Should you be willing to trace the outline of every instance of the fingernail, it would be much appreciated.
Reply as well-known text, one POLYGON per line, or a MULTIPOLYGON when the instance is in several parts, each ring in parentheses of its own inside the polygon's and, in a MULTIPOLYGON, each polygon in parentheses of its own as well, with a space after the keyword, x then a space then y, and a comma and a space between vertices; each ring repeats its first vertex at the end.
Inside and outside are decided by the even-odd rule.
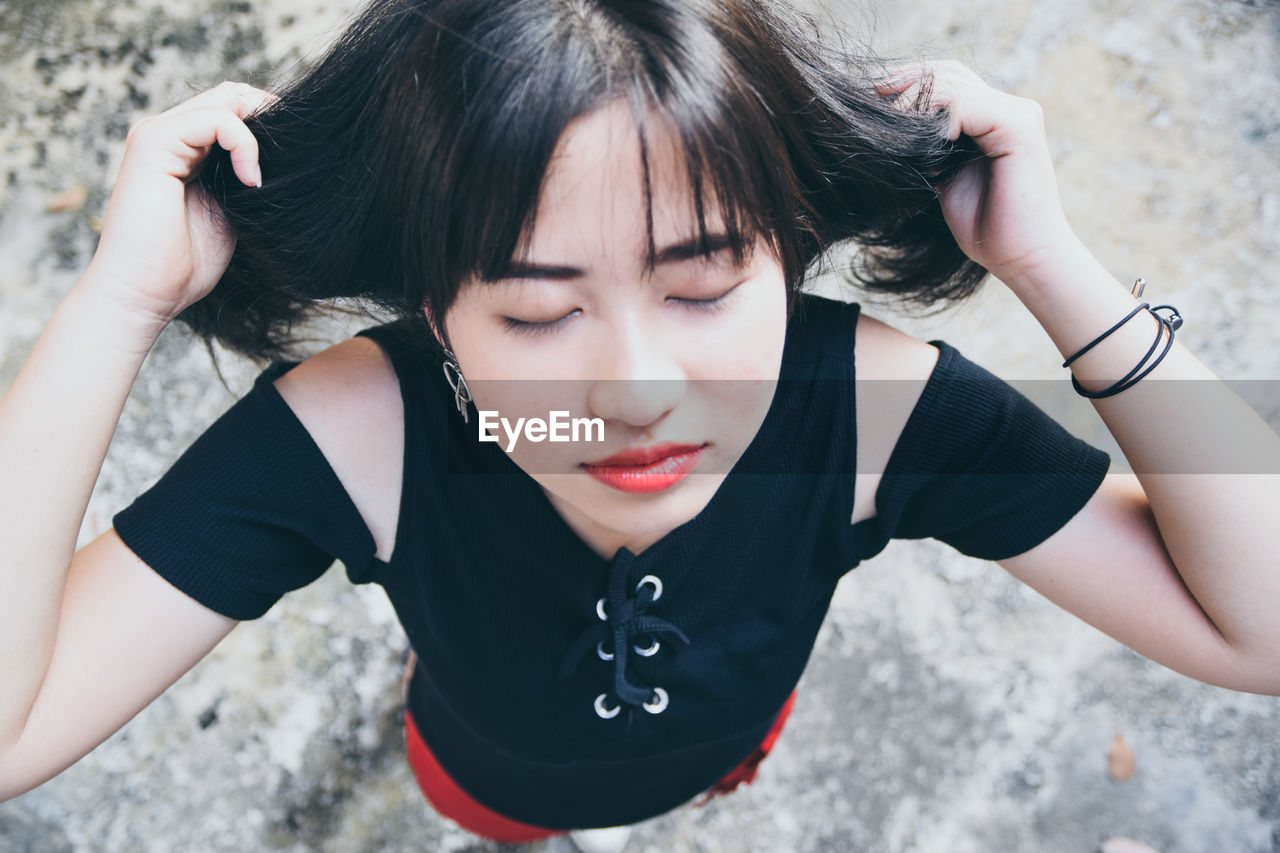
POLYGON ((260 168, 258 164, 255 163, 251 164, 249 169, 252 180, 251 185, 257 188, 261 188, 262 184, 262 177, 260 168))

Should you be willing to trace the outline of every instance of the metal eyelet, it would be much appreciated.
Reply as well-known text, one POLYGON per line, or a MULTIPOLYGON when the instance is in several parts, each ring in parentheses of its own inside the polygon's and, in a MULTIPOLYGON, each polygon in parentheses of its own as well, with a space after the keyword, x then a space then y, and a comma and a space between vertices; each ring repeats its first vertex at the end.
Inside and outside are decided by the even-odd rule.
POLYGON ((602 660, 607 661, 613 660, 615 656, 614 653, 608 653, 603 650, 603 641, 598 641, 596 649, 598 655, 602 660))
POLYGON ((597 601, 596 608, 596 613, 601 621, 608 621, 605 609, 606 599, 602 597, 597 601))
POLYGON ((660 641, 653 639, 651 645, 646 648, 642 648, 638 645, 633 644, 633 650, 639 655, 645 657, 649 657, 657 653, 660 647, 660 641))
POLYGON ((598 716, 604 719, 610 719, 616 716, 620 713, 621 706, 620 704, 611 709, 607 709, 604 704, 606 694, 602 693, 595 698, 594 707, 598 716))
POLYGON ((656 601, 661 597, 663 590, 663 585, 661 580, 654 575, 650 574, 643 577, 638 583, 636 587, 637 593, 647 583, 652 583, 654 590, 652 601, 656 601))
MULTIPOLYGON (((669 701, 669 697, 666 691, 662 688, 654 686, 653 690, 657 697, 655 701, 651 703, 645 703, 641 706, 651 714, 660 714, 668 707, 669 701)), ((599 705, 597 705, 597 711, 599 711, 599 705)))

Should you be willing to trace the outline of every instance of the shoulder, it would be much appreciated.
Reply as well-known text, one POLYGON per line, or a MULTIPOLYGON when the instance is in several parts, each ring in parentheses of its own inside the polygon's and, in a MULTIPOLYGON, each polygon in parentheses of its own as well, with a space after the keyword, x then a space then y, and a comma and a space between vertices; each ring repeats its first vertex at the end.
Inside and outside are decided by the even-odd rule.
POLYGON ((854 353, 856 388, 856 466, 855 496, 851 519, 852 524, 876 515, 875 496, 888 461, 938 361, 940 350, 860 311, 856 328, 854 353))
POLYGON ((863 312, 859 312, 855 341, 855 358, 857 379, 894 379, 923 384, 930 376, 940 354, 937 347, 913 337, 863 312))
POLYGON ((369 337, 358 336, 331 346, 307 359, 275 380, 276 387, 305 403, 332 393, 344 395, 354 393, 369 395, 370 402, 399 403, 398 379, 390 359, 382 347, 369 337))
POLYGON ((374 538, 377 557, 386 561, 392 552, 398 518, 404 449, 404 412, 399 380, 391 361, 380 345, 366 337, 355 337, 317 353, 273 381, 276 388, 318 446, 356 506, 374 538))

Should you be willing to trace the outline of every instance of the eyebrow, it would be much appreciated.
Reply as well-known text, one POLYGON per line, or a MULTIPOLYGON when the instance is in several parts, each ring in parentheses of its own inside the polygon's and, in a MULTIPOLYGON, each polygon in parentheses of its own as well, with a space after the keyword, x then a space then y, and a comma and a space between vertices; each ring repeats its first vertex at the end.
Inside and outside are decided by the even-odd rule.
MULTIPOLYGON (((707 234, 705 240, 695 237, 663 248, 655 253, 654 265, 659 266, 685 262, 704 257, 709 257, 732 247, 732 242, 727 234, 707 234)), ((511 261, 491 282, 515 279, 572 280, 583 277, 586 273, 583 269, 571 266, 511 261)))

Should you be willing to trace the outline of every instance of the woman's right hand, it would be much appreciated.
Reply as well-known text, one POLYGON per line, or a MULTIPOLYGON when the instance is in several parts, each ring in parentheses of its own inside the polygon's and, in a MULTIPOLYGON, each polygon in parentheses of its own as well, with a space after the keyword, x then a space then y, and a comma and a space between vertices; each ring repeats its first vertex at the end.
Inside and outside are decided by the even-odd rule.
POLYGON ((235 233, 215 214, 210 214, 207 196, 194 179, 215 142, 228 151, 236 175, 245 186, 261 186, 257 141, 243 119, 278 100, 276 96, 243 83, 225 82, 162 113, 141 120, 130 129, 119 175, 110 197, 99 244, 89 267, 95 286, 107 288, 109 296, 146 319, 165 323, 212 290, 228 265, 235 246, 235 233))

